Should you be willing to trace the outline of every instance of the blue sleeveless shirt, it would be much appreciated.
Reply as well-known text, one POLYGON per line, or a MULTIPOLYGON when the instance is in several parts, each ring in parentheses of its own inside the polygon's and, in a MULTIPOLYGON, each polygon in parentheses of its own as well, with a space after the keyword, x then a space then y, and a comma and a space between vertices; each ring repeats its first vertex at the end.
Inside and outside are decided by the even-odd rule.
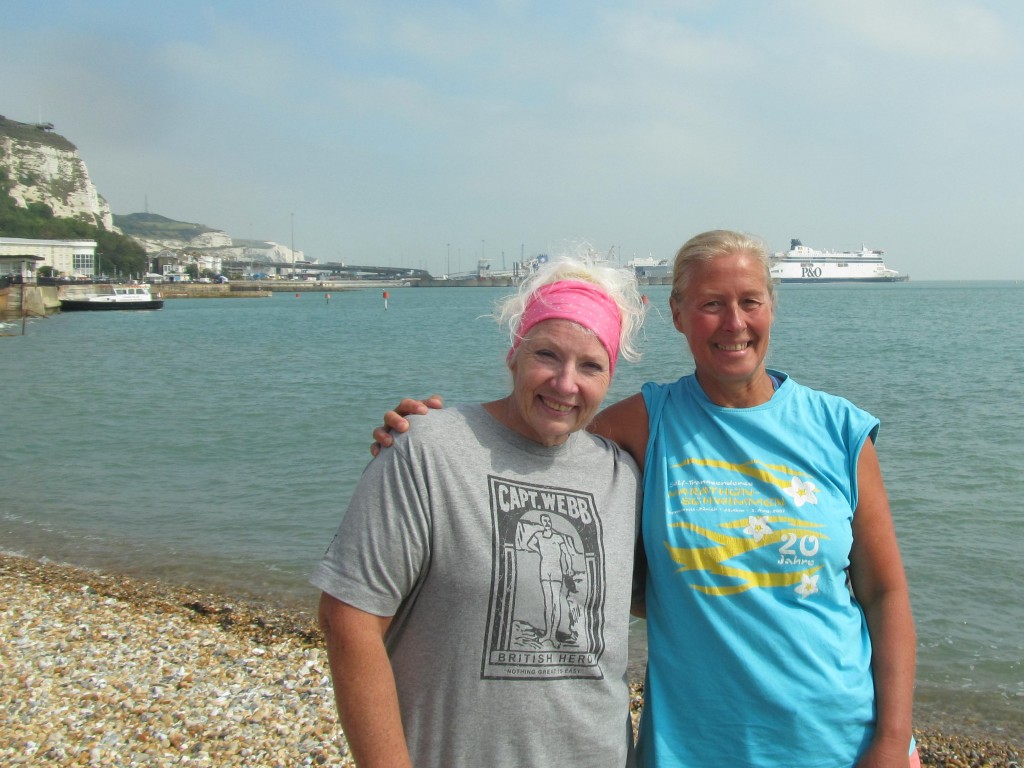
POLYGON ((873 737, 875 716, 870 643, 865 617, 847 585, 853 514, 857 504, 857 465, 862 445, 877 432, 879 421, 842 398, 808 389, 776 371, 769 372, 782 383, 769 401, 753 408, 724 408, 711 403, 692 374, 666 386, 647 382, 642 389, 651 423, 644 475, 643 539, 647 561, 648 667, 638 755, 642 766, 701 768, 793 768, 834 768, 852 766, 873 737))

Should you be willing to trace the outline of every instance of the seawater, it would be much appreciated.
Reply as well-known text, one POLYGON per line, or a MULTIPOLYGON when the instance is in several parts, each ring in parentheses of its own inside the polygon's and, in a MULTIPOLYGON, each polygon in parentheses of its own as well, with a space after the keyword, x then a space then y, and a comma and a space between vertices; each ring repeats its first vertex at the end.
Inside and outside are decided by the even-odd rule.
MULTIPOLYGON (((0 549, 130 575, 184 583, 312 612, 317 596, 305 580, 333 534, 358 475, 369 459, 370 430, 402 395, 444 394, 449 403, 495 399, 510 387, 503 362, 508 340, 488 315, 507 288, 390 288, 386 311, 380 289, 275 295, 268 299, 174 299, 160 312, 76 313, 29 321, 25 335, 0 338, 4 409, 0 416, 0 549)), ((1023 285, 1012 283, 924 283, 883 285, 782 285, 768 363, 807 385, 843 395, 882 419, 878 448, 911 586, 918 636, 918 714, 1018 738, 1024 733, 1024 363, 1023 285)), ((634 393, 645 380, 669 381, 692 370, 692 361, 667 312, 668 286, 652 286, 641 363, 620 363, 609 401, 634 393)), ((641 670, 644 651, 642 623, 636 624, 633 670, 641 670)))

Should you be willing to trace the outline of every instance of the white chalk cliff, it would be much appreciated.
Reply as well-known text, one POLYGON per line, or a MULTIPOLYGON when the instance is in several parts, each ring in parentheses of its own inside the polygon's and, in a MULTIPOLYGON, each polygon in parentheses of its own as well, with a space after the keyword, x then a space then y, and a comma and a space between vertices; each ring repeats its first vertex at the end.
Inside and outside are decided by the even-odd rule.
MULTIPOLYGON (((7 177, 9 194, 21 208, 38 202, 48 206, 55 217, 78 219, 108 231, 123 232, 117 227, 109 205, 98 192, 91 180, 86 165, 71 142, 53 131, 53 126, 21 123, 0 116, 0 179, 7 177)), ((175 232, 165 226, 148 230, 126 225, 124 233, 137 240, 150 255, 166 251, 200 253, 207 258, 265 263, 290 263, 304 258, 303 253, 273 242, 250 240, 235 240, 226 232, 199 225, 184 225, 175 232)), ((163 218, 163 224, 176 222, 163 218)), ((119 219, 133 219, 131 215, 119 219)))
POLYGON ((18 206, 25 207, 32 203, 43 203, 51 209, 55 217, 78 219, 110 231, 116 231, 109 205, 98 193, 75 146, 62 137, 43 127, 31 126, 4 120, 4 124, 18 126, 21 130, 0 133, 0 173, 5 173, 10 181, 9 193, 18 206))

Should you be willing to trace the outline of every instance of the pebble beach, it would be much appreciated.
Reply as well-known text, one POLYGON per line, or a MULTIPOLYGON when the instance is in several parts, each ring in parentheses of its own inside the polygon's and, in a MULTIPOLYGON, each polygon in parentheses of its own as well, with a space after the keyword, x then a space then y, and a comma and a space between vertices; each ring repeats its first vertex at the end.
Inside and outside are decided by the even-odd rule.
MULTIPOLYGON (((335 713, 326 653, 313 616, 237 601, 227 596, 0 554, 0 764, 7 766, 246 766, 250 767, 353 766, 335 713)), ((929 727, 916 732, 923 765, 956 768, 1024 768, 1023 745, 929 727)), ((640 688, 634 685, 634 718, 643 704, 640 688)))
POLYGON ((292 617, 235 603, 222 596, 0 555, 0 765, 123 766, 352 766, 335 713, 326 655, 312 617, 292 617))

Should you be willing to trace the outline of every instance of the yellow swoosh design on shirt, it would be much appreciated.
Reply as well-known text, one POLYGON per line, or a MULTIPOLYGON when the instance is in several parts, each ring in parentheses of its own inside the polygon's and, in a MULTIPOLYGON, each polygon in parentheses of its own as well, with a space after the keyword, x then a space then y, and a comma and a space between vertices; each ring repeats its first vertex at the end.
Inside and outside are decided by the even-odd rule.
MULTIPOLYGON (((695 589, 708 594, 721 595, 737 594, 754 588, 785 587, 801 583, 803 576, 809 576, 822 569, 822 565, 785 573, 762 573, 723 564, 729 559, 766 546, 780 543, 784 535, 788 533, 799 536, 822 526, 810 521, 778 516, 767 516, 766 522, 789 522, 792 526, 766 534, 758 541, 746 536, 731 536, 686 522, 672 523, 673 527, 682 527, 700 534, 710 540, 716 542, 716 546, 697 548, 677 548, 664 543, 671 558, 680 565, 676 572, 697 571, 738 582, 734 584, 718 586, 690 585, 695 589)), ((738 520, 725 525, 734 528, 748 525, 748 520, 738 520)))

